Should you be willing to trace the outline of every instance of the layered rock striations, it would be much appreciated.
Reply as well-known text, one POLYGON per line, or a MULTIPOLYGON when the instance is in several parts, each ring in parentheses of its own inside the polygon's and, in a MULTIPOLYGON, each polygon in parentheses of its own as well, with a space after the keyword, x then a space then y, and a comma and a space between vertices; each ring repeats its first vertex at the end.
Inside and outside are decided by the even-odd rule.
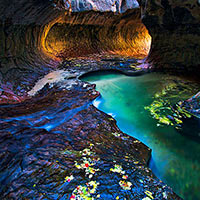
POLYGON ((6 88, 6 96, 11 96, 10 91, 15 92, 15 99, 24 99, 19 96, 25 96, 26 87, 27 83, 30 85, 34 83, 37 78, 54 69, 65 59, 71 57, 83 56, 96 53, 106 53, 136 56, 143 57, 147 56, 150 47, 151 39, 145 26, 141 23, 140 14, 140 9, 136 1, 102 1, 100 4, 99 1, 53 1, 49 0, 41 1, 30 1, 24 0, 18 1, 14 0, 9 2, 1 1, 0 8, 0 43, 1 47, 0 54, 0 75, 2 88, 6 88))
POLYGON ((148 61, 153 63, 154 67, 159 69, 177 72, 186 73, 199 73, 200 57, 200 6, 199 1, 195 0, 189 1, 176 1, 164 0, 156 1, 158 0, 146 1, 144 0, 140 2, 142 9, 142 20, 145 25, 149 31, 152 38, 152 44, 150 54, 148 58, 148 61))
MULTIPOLYGON (((188 3, 183 3, 163 1, 150 1, 112 0, 103 1, 87 0, 78 1, 56 0, 18 0, 6 1, 0 0, 0 61, 0 93, 1 97, 0 114, 1 150, 0 154, 1 168, 1 199, 73 199, 84 194, 89 199, 97 198, 104 199, 118 199, 122 198, 141 199, 180 199, 172 190, 154 176, 147 166, 151 149, 135 139, 126 135, 119 130, 113 118, 99 111, 91 105, 91 101, 99 95, 91 84, 85 84, 78 80, 79 76, 88 71, 103 69, 98 65, 94 67, 90 63, 82 70, 84 59, 80 63, 76 64, 67 61, 60 65, 66 59, 87 56, 94 53, 96 58, 101 54, 113 54, 143 58, 148 55, 152 38, 151 50, 148 60, 155 68, 186 69, 193 71, 199 64, 199 27, 198 2, 188 3), (47 85, 34 98, 30 95, 36 81, 52 70, 63 67, 68 75, 58 84, 51 84, 55 76, 47 76, 47 85), (142 24, 141 15, 144 23, 146 27, 142 24), (17 105, 9 105, 13 102, 17 105)), ((123 69, 124 73, 136 71, 128 67, 123 69)), ((119 69, 120 65, 116 68, 112 65, 111 69, 119 69)))

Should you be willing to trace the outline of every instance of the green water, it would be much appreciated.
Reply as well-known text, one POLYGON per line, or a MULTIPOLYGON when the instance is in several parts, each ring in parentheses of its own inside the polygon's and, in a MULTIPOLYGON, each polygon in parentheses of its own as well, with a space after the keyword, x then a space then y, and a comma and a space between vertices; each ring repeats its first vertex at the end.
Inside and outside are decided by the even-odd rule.
MULTIPOLYGON (((115 118, 120 129, 126 133, 138 139, 147 145, 152 149, 152 158, 150 164, 150 166, 156 176, 173 188, 176 193, 187 200, 195 200, 200 199, 200 143, 188 137, 181 135, 174 127, 160 123, 158 120, 154 119, 149 110, 144 108, 151 105, 155 100, 160 101, 168 101, 168 103, 172 105, 181 100, 187 99, 196 93, 197 93, 200 88, 198 84, 178 77, 152 73, 137 77, 131 77, 123 75, 104 72, 105 73, 95 73, 81 79, 96 84, 96 88, 101 94, 101 98, 94 101, 94 105, 103 111, 111 115, 115 118)), ((161 111, 165 113, 167 111, 163 110, 161 111)))

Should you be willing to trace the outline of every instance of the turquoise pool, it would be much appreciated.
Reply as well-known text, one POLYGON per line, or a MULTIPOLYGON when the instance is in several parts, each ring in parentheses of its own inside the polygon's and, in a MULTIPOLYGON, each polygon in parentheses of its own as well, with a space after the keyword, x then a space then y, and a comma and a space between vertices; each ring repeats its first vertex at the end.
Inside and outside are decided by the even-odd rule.
MULTIPOLYGON (((152 149, 152 158, 149 164, 155 175, 170 186, 171 186, 176 193, 185 199, 189 200, 200 199, 200 153, 200 146, 199 142, 187 136, 181 135, 178 130, 173 127, 175 126, 168 125, 155 119, 150 111, 151 105, 156 101, 167 102, 168 105, 173 105, 179 101, 187 99, 199 91, 200 86, 199 84, 183 78, 163 74, 153 73, 135 77, 126 76, 121 74, 108 72, 96 72, 86 76, 81 80, 96 84, 96 89, 101 93, 101 97, 94 101, 94 105, 99 109, 111 115, 115 118, 120 129, 126 133, 138 139, 147 145, 152 149)), ((160 108, 160 112, 164 113, 169 111, 165 108, 160 108)), ((190 128, 192 132, 192 126, 190 128)))

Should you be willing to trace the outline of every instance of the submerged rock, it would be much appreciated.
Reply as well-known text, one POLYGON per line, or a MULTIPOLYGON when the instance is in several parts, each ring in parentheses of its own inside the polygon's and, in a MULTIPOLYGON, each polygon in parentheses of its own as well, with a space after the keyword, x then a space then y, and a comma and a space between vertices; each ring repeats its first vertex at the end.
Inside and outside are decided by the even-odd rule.
POLYGON ((181 107, 182 108, 186 110, 193 115, 198 118, 200 118, 200 92, 198 92, 198 93, 189 99, 179 103, 181 107))
MULTIPOLYGON (((137 2, 129 0, 123 1, 118 0, 96 1, 85 0, 77 1, 43 0, 45 1, 15 0, 11 2, 0 0, 0 42, 1 46, 0 53, 1 100, 0 111, 0 171, 1 175, 0 182, 0 199, 75 199, 79 198, 94 199, 180 199, 171 189, 155 177, 147 166, 150 155, 150 149, 143 144, 121 132, 118 128, 113 118, 98 110, 91 105, 91 101, 99 95, 92 85, 81 82, 77 78, 87 72, 96 70, 109 69, 121 71, 130 74, 136 74, 146 72, 146 67, 131 66, 118 60, 114 61, 110 66, 106 64, 100 65, 89 62, 82 66, 85 60, 72 64, 73 60, 65 62, 62 66, 58 65, 68 56, 74 57, 74 52, 81 56, 83 52, 92 53, 106 52, 126 55, 141 54, 140 49, 144 52, 143 57, 147 55, 151 40, 149 35, 140 18, 141 14, 137 2), (56 24, 62 28, 63 23, 69 23, 66 27, 75 28, 70 30, 76 30, 77 38, 80 38, 79 33, 83 33, 82 28, 85 28, 85 41, 80 45, 76 39, 61 52, 63 44, 58 40, 62 37, 51 37, 51 33, 60 36, 62 32, 50 32, 56 24), (55 68, 67 69, 68 78, 56 82, 49 77, 49 81, 42 81, 34 87, 36 81, 55 68), (97 49, 96 43, 101 44, 106 48, 97 49), (133 43, 142 46, 137 50, 133 43), (92 37, 88 39, 88 33, 92 33, 92 37), (133 9, 123 15, 127 9, 133 9), (105 37, 109 33, 111 40, 105 37), (80 11, 88 11, 83 13, 74 13, 80 11), (98 31, 99 38, 95 36, 98 31), (68 49, 72 50, 69 55, 68 49), (7 103, 16 103, 12 105, 7 103), (37 94, 32 97, 28 96, 37 94)), ((183 7, 177 3, 168 3, 149 1, 139 1, 145 14, 143 20, 154 39, 149 60, 153 59, 155 63, 164 63, 165 68, 175 62, 182 70, 182 64, 194 65, 199 63, 199 35, 198 30, 199 24, 198 2, 193 2, 194 6, 190 4, 183 7), (174 29, 171 31, 171 22, 174 29), (188 46, 187 40, 191 41, 188 46), (180 40, 184 41, 179 45, 180 40)), ((67 35, 65 42, 70 40, 67 35)))
POLYGON ((199 91, 198 93, 189 99, 184 101, 182 101, 178 103, 181 109, 186 112, 190 115, 190 117, 186 117, 183 121, 183 125, 181 131, 180 129, 180 133, 195 139, 196 140, 200 141, 200 95, 199 97, 200 93, 199 91))
POLYGON ((169 81, 168 84, 166 80, 166 86, 159 92, 155 94, 154 100, 150 105, 145 107, 145 109, 149 110, 154 119, 156 119, 158 123, 157 126, 161 126, 165 125, 172 126, 178 130, 182 134, 191 138, 199 140, 200 138, 200 101, 199 92, 195 95, 187 100, 182 101, 176 102, 172 102, 173 98, 178 98, 182 93, 182 95, 187 93, 187 96, 192 94, 199 89, 199 84, 193 86, 193 90, 187 86, 193 83, 192 82, 182 81, 169 81))

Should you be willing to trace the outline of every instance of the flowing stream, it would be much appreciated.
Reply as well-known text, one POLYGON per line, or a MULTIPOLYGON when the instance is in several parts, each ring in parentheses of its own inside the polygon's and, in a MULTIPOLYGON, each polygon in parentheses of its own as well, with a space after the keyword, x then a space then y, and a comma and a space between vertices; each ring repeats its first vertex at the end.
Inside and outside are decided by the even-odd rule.
MULTIPOLYGON (((111 115, 115 118, 120 129, 126 133, 140 140, 152 149, 152 157, 149 165, 155 175, 170 186, 179 195, 185 199, 189 200, 200 199, 200 185, 199 187, 200 179, 200 145, 198 141, 188 136, 182 135, 174 126, 168 125, 161 120, 157 120, 152 114, 153 105, 159 104, 161 101, 165 106, 159 108, 160 116, 167 114, 170 110, 171 106, 181 100, 186 100, 199 91, 200 85, 192 81, 182 78, 162 74, 154 73, 144 75, 135 77, 126 76, 121 74, 108 72, 96 72, 81 78, 85 81, 96 84, 96 90, 100 92, 101 96, 92 103, 99 109, 111 115)), ((189 128, 192 133, 193 129, 192 124, 189 128)))

